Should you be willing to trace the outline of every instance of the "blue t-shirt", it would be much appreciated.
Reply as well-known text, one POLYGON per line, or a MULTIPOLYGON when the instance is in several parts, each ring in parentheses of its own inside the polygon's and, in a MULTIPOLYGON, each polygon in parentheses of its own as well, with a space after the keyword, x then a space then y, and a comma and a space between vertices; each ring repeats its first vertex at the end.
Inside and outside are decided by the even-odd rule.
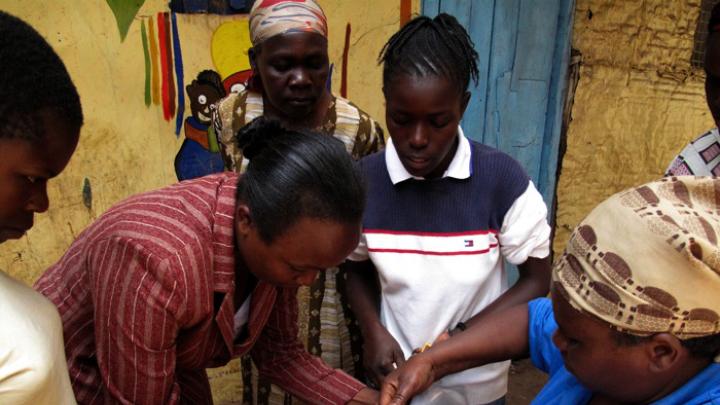
MULTIPOLYGON (((549 374, 549 380, 534 400, 533 404, 579 405, 588 403, 593 393, 586 388, 565 368, 561 354, 552 341, 552 336, 557 328, 553 313, 551 300, 547 298, 540 298, 529 302, 529 339, 530 353, 533 364, 541 370, 549 374)), ((680 388, 662 399, 653 403, 655 405, 694 405, 707 404, 720 405, 720 364, 714 362, 680 388)))

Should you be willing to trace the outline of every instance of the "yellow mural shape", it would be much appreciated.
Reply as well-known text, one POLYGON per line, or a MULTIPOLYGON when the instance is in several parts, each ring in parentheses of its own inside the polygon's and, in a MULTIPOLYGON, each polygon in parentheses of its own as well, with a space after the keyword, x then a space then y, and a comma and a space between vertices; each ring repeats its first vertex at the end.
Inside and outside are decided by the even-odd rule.
POLYGON ((222 24, 214 31, 211 43, 211 56, 216 70, 220 75, 224 79, 234 73, 250 69, 250 65, 248 57, 248 49, 252 46, 249 31, 249 24, 247 19, 229 21, 222 24))

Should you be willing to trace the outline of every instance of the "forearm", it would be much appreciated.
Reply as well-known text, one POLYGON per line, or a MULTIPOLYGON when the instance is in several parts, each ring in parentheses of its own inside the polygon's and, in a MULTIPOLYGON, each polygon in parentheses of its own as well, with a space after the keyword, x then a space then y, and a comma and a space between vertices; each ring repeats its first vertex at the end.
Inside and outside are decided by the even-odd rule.
POLYGON ((358 321, 361 331, 364 336, 372 329, 381 326, 379 314, 380 310, 380 289, 377 272, 373 265, 369 261, 359 262, 348 261, 341 266, 347 273, 347 290, 353 293, 348 295, 348 303, 358 321))
POLYGON ((340 370, 332 369, 319 358, 306 353, 304 350, 293 353, 275 353, 283 357, 278 356, 275 361, 261 360, 254 355, 255 363, 261 375, 300 399, 309 403, 328 405, 348 403, 367 387, 349 375, 340 370))
POLYGON ((296 288, 279 288, 273 310, 260 336, 250 353, 260 373, 287 391, 309 403, 318 404, 346 404, 366 386, 343 372, 330 367, 319 358, 308 353, 298 338, 296 288))
POLYGON ((426 356, 433 366, 433 379, 438 380, 446 375, 490 363, 512 359, 527 357, 528 347, 528 307, 526 303, 509 308, 489 313, 464 331, 455 335, 451 338, 435 345, 425 352, 416 356, 426 356))
POLYGON ((468 327, 480 322, 486 317, 491 314, 503 311, 525 303, 535 298, 547 295, 549 290, 550 276, 551 269, 549 256, 542 259, 530 257, 527 261, 518 266, 520 274, 518 281, 508 290, 480 312, 465 322, 468 327))

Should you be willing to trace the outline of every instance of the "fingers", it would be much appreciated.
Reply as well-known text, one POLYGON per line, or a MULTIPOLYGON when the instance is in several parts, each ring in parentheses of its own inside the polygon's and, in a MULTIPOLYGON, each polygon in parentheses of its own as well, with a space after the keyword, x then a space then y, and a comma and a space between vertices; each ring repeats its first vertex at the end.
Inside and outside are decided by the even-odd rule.
POLYGON ((373 388, 379 389, 383 381, 385 374, 381 372, 379 368, 366 368, 366 373, 369 380, 369 385, 373 388))
POLYGON ((407 398, 400 394, 398 390, 398 383, 397 379, 394 375, 389 377, 382 387, 380 394, 379 405, 401 405, 407 403, 407 398))
POLYGON ((370 380, 379 388, 382 383, 387 375, 394 371, 396 367, 394 362, 388 361, 383 363, 376 366, 367 368, 366 371, 370 380))
POLYGON ((393 359, 395 364, 394 365, 393 369, 397 368, 403 365, 406 361, 403 353, 399 346, 396 346, 393 352, 393 359))
POLYGON ((366 374, 371 382, 377 384, 378 388, 382 383, 386 376, 405 363, 405 358, 401 348, 394 341, 392 346, 387 346, 384 352, 379 354, 378 357, 371 357, 366 360, 366 374))

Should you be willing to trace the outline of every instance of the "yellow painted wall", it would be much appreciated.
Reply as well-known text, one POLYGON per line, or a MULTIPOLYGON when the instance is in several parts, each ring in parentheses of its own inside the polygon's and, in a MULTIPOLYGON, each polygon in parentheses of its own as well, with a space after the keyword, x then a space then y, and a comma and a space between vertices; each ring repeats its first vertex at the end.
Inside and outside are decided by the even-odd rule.
POLYGON ((704 72, 691 68, 690 61, 696 23, 700 8, 700 0, 622 0, 577 0, 572 45, 583 54, 583 62, 567 138, 567 149, 558 186, 557 226, 554 248, 559 253, 568 239, 570 230, 597 204, 615 192, 660 177, 674 156, 690 141, 713 126, 712 118, 704 100, 704 72))
MULTIPOLYGON (((144 105, 144 66, 139 21, 166 10, 167 0, 147 0, 131 26, 125 41, 121 42, 114 17, 106 2, 101 0, 0 0, 0 8, 26 20, 45 36, 64 60, 81 96, 85 119, 79 146, 65 172, 49 184, 51 207, 48 213, 36 216, 36 225, 24 238, 0 245, 0 269, 30 284, 61 256, 77 235, 96 218, 110 207, 127 196, 167 185, 177 181, 172 163, 184 137, 174 135, 174 120, 168 122, 163 119, 161 107, 144 105), (87 209, 82 203, 82 188, 85 177, 92 183, 93 209, 87 209)), ((328 17, 330 28, 330 56, 336 67, 333 78, 333 88, 339 92, 341 74, 340 70, 346 23, 352 24, 348 79, 348 97, 384 124, 384 108, 381 90, 381 71, 375 60, 384 42, 399 28, 400 0, 319 0, 328 17)), ((224 22, 244 17, 223 17, 207 15, 178 15, 186 85, 203 69, 214 68, 210 53, 213 31, 224 22)), ((214 388, 219 403, 239 400, 239 379, 234 368, 216 371, 214 388)), ((417 13, 419 1, 415 0, 413 10, 417 13)), ((186 116, 190 111, 188 102, 186 116)))

